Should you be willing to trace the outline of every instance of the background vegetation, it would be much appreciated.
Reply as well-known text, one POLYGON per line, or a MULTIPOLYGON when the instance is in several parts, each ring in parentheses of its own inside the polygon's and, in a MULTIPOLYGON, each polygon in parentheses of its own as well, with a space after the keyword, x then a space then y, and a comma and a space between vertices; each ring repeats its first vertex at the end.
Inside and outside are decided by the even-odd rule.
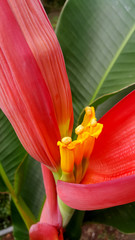
POLYGON ((11 216, 10 209, 10 196, 7 194, 0 194, 0 230, 4 229, 5 228, 6 228, 11 225, 11 218, 10 214, 11 216))

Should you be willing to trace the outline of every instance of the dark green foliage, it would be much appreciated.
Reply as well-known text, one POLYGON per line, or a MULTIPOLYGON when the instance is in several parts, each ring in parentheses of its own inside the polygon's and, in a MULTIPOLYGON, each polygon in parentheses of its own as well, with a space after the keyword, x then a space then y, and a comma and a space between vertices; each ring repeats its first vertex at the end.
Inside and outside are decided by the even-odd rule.
POLYGON ((27 229, 25 224, 17 210, 12 200, 11 202, 11 206, 12 220, 14 228, 13 231, 14 236, 15 240, 29 240, 29 236, 28 229, 27 229))
POLYGON ((94 222, 101 223, 113 226, 113 227, 117 228, 121 231, 127 233, 134 233, 135 231, 135 202, 131 203, 123 205, 110 208, 106 209, 99 210, 93 211, 86 211, 84 219, 84 222, 94 222))
POLYGON ((49 13, 56 10, 60 9, 62 7, 66 0, 41 0, 42 3, 45 8, 46 12, 49 13))
POLYGON ((11 226, 10 207, 10 198, 8 194, 0 194, 0 230, 1 230, 10 226, 11 226))

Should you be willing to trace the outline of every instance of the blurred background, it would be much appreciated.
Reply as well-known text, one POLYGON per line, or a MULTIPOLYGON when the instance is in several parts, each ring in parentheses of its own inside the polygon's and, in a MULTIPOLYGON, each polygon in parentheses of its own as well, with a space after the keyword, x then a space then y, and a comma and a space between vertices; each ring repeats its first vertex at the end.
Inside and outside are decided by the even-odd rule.
POLYGON ((42 3, 48 15, 54 29, 55 29, 58 17, 60 13, 61 9, 63 6, 66 0, 41 0, 42 3))

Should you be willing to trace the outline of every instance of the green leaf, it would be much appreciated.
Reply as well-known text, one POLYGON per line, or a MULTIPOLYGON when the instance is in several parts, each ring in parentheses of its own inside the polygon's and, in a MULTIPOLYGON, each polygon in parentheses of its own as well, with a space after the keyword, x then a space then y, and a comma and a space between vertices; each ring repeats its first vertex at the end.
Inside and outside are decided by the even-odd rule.
POLYGON ((39 219, 43 204, 45 200, 45 195, 42 176, 40 163, 37 162, 28 155, 22 146, 17 137, 11 125, 1 110, 0 112, 0 131, 1 135, 0 148, 2 150, 0 156, 0 181, 1 179, 0 187, 2 191, 7 190, 9 191, 15 204, 17 209, 21 215, 28 228, 39 219))
POLYGON ((33 157, 28 156, 28 157, 23 164, 25 165, 25 168, 22 164, 21 166, 23 169, 23 176, 21 190, 20 194, 23 199, 26 203, 28 207, 29 207, 36 218, 38 221, 39 219, 43 205, 45 201, 45 193, 42 175, 41 168, 41 164, 32 158, 33 157))
POLYGON ((107 94, 114 93, 135 83, 135 7, 135 1, 119 0, 86 0, 68 0, 65 5, 57 25, 56 31, 65 59, 67 71, 71 86, 75 118, 75 124, 79 115, 79 114, 85 106, 94 101, 98 98, 107 94))
POLYGON ((20 164, 16 171, 15 176, 15 192, 17 196, 21 196, 27 205, 31 210, 35 217, 36 217, 38 221, 39 219, 42 208, 43 205, 45 201, 45 193, 42 176, 41 168, 41 164, 35 160, 27 154, 27 156, 20 164))
MULTIPOLYGON (((109 94, 102 97, 98 99, 94 102, 93 101, 92 107, 93 105, 96 110, 96 117, 98 121, 107 111, 108 111, 123 98, 135 89, 135 85, 133 85, 131 86, 126 88, 122 90, 117 93, 113 94, 109 94)), ((85 111, 83 110, 78 120, 78 126, 83 120, 83 116, 84 118, 85 111)))
POLYGON ((0 193, 3 192, 8 192, 8 190, 1 176, 0 177, 0 193))
POLYGON ((29 234, 25 224, 17 210, 12 200, 11 203, 11 208, 12 218, 13 226, 14 240, 29 240, 29 234))
POLYGON ((26 153, 26 152, 20 143, 11 125, 8 120, 5 116, 1 110, 0 111, 0 152, 0 162, 12 186, 13 184, 14 186, 14 176, 16 169, 19 165, 23 158, 25 157, 26 153))
POLYGON ((18 197, 20 193, 21 192, 24 179, 24 176, 26 168, 26 163, 28 156, 28 154, 26 154, 25 157, 24 157, 16 170, 15 174, 14 183, 14 184, 15 193, 18 197))
POLYGON ((0 109, 0 134, 1 132, 0 147, 1 151, 0 158, 0 175, 9 192, 10 193, 15 204, 18 210, 26 224, 28 228, 36 221, 34 216, 31 212, 31 211, 21 197, 16 195, 14 189, 14 176, 17 168, 21 162, 25 157, 27 154, 20 143, 11 125, 0 109))
MULTIPOLYGON (((106 95, 98 99, 94 102, 92 104, 96 110, 96 117, 98 121, 107 111, 108 111, 123 98, 135 89, 135 85, 133 85, 131 86, 126 88, 122 90, 117 93, 113 94, 114 93, 106 95)), ((84 108, 80 115, 78 120, 77 125, 82 124, 80 123, 84 120, 83 119, 85 113, 84 108)))
POLYGON ((116 94, 111 94, 113 95, 109 96, 102 97, 96 101, 92 104, 96 109, 96 116, 98 120, 108 111, 123 98, 127 95, 132 91, 135 89, 135 85, 133 85, 127 88, 122 90, 116 94), (105 102, 105 98, 103 101, 103 98, 104 98, 106 97, 107 100, 105 102))
POLYGON ((84 222, 95 222, 107 224, 117 228, 121 231, 127 233, 131 233, 135 232, 135 203, 132 203, 128 204, 111 208, 101 210, 91 211, 87 211, 85 214, 84 222))
POLYGON ((15 192, 5 172, 3 168, 1 162, 0 165, 0 173, 3 180, 5 184, 8 189, 9 193, 10 193, 15 205, 16 205, 16 207, 21 215, 28 229, 29 229, 29 228, 32 224, 36 222, 36 220, 34 216, 28 207, 20 196, 16 196, 15 192))
POLYGON ((81 233, 81 227, 82 225, 85 212, 83 211, 81 211, 75 210, 75 212, 72 217, 69 223, 66 228, 66 230, 64 234, 64 239, 76 240, 80 239, 81 233))

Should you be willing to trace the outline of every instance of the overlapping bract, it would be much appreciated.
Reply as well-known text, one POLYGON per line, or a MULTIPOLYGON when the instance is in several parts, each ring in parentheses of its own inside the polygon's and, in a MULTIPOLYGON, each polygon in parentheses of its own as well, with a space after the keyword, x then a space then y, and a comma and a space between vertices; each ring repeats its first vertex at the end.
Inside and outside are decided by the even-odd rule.
POLYGON ((67 183, 59 181, 57 185, 57 189, 59 197, 69 206, 76 209, 83 210, 89 210, 100 209, 119 205, 124 204, 135 201, 135 195, 134 191, 135 181, 135 102, 135 90, 116 105, 107 113, 99 121, 104 125, 102 134, 99 137, 95 144, 94 150, 90 158, 89 166, 84 178, 80 184, 67 183))
POLYGON ((27 152, 37 160, 44 163, 49 167, 54 170, 59 167, 59 152, 57 146, 57 141, 65 134, 71 134, 73 122, 73 115, 71 94, 62 53, 58 41, 49 21, 39 1, 34 0, 20 1, 0 0, 0 33, 0 60, 0 107, 6 115, 13 126, 20 140, 27 151, 27 152))

